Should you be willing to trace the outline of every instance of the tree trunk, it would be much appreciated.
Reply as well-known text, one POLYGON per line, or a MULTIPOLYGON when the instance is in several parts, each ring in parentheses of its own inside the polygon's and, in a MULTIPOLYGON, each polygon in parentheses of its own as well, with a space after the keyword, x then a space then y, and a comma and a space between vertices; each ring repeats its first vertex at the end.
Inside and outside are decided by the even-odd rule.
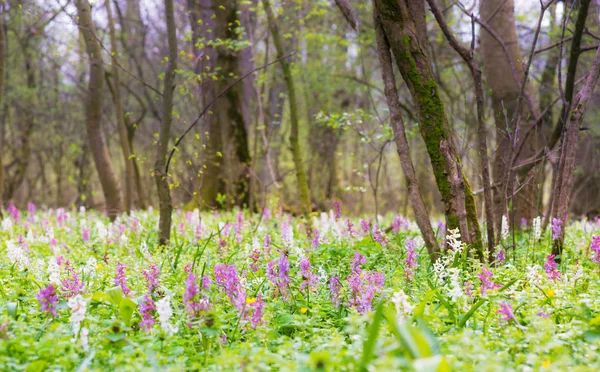
MULTIPOLYGON (((4 15, 2 11, 0 11, 0 107, 3 107, 2 102, 4 91, 5 63, 5 43, 4 20, 4 15)), ((0 218, 4 217, 3 216, 4 205, 3 201, 4 189, 4 163, 3 159, 4 147, 4 137, 3 134, 1 139, 0 137, 0 218)), ((4 133, 5 120, 3 116, 0 119, 1 132, 4 133)), ((0 6, 0 10, 2 9, 0 6)))
MULTIPOLYGON (((537 185, 533 180, 527 181, 527 173, 521 172, 515 175, 510 168, 516 143, 531 127, 537 118, 536 112, 532 112, 530 105, 521 105, 521 112, 516 113, 518 100, 521 96, 521 90, 524 75, 523 60, 516 30, 514 14, 514 0, 488 0, 480 2, 481 21, 486 22, 501 40, 508 51, 508 56, 500 42, 482 26, 480 33, 481 47, 485 74, 488 87, 491 91, 496 127, 497 147, 493 165, 494 184, 498 185, 494 193, 494 210, 496 231, 500 231, 502 216, 506 215, 509 202, 513 201, 511 220, 511 226, 520 226, 519 219, 524 218, 530 221, 536 216, 536 210, 529 206, 536 201, 537 185), (528 182, 519 192, 515 194, 516 176, 522 181, 528 182), (514 120, 518 114, 522 120, 514 120)), ((535 154, 540 145, 540 130, 533 128, 519 156, 514 160, 517 164, 535 154)), ((531 95, 531 88, 528 84, 525 89, 526 95, 531 95)))
POLYGON ((569 208, 569 200, 571 196, 575 165, 580 129, 587 106, 592 97, 594 89, 600 74, 600 45, 599 45, 590 71, 582 88, 572 102, 568 121, 563 132, 562 146, 557 180, 555 185, 553 205, 553 218, 557 219, 563 222, 561 232, 557 238, 553 243, 552 253, 558 256, 562 255, 564 240, 564 232, 566 227, 569 208))
POLYGON ((390 46, 386 38, 378 15, 376 10, 374 10, 374 20, 378 54, 381 67, 382 78, 384 83, 386 100, 390 111, 390 119, 395 135, 395 139, 398 153, 405 178, 407 190, 416 221, 419 228, 428 251, 433 260, 439 252, 439 246, 429 219, 429 214, 422 197, 420 189, 411 157, 409 145, 406 137, 396 85, 390 51, 390 46))
POLYGON ((303 156, 300 144, 299 131, 299 121, 296 94, 290 63, 287 59, 283 58, 285 54, 282 40, 271 7, 269 0, 263 0, 263 5, 267 14, 270 31, 276 48, 278 58, 281 58, 279 62, 283 72, 285 82, 287 87, 290 109, 291 132, 290 137, 290 143, 293 160, 295 166, 296 172, 301 210, 307 224, 311 223, 310 216, 311 206, 310 191, 308 185, 307 176, 304 167, 303 160, 303 156))
POLYGON ((159 223, 159 245, 166 246, 170 239, 172 211, 173 207, 172 204, 168 179, 168 174, 165 173, 166 160, 168 149, 171 130, 173 105, 173 98, 175 86, 175 71, 177 67, 177 43, 173 4, 173 0, 165 0, 165 15, 167 30, 167 36, 169 51, 168 62, 164 77, 163 100, 163 111, 154 172, 156 182, 159 201, 160 218, 159 223))
POLYGON ((106 0, 105 2, 110 34, 112 57, 111 69, 113 80, 113 99, 115 106, 115 112, 119 133, 120 142, 124 160, 125 168, 125 202, 124 206, 126 212, 130 212, 133 204, 134 178, 135 177, 133 159, 125 123, 125 117, 120 90, 121 86, 120 81, 120 71, 118 65, 118 49, 117 38, 113 16, 110 4, 112 0, 106 0))
POLYGON ((102 103, 104 75, 100 44, 96 36, 96 29, 91 17, 91 10, 88 0, 75 0, 79 19, 79 29, 84 38, 90 63, 89 83, 88 96, 86 106, 86 125, 90 149, 92 153, 105 198, 108 215, 113 220, 123 210, 119 183, 113 168, 101 123, 102 115, 102 103))
POLYGON ((375 0, 374 3, 380 15, 383 29, 395 58, 398 67, 410 91, 420 118, 420 131, 425 143, 432 165, 437 185, 444 203, 448 229, 460 228, 463 239, 473 247, 479 256, 483 257, 483 248, 474 200, 451 137, 451 130, 448 124, 443 103, 439 94, 437 84, 433 75, 427 50, 428 43, 426 37, 424 8, 423 3, 407 1, 387 0, 375 0), (455 178, 450 177, 454 174, 455 178))

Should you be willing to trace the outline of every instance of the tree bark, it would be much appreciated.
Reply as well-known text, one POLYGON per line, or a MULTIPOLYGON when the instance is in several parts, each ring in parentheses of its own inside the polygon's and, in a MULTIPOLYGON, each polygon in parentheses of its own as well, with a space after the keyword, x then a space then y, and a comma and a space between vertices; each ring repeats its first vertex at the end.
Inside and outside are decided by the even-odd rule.
POLYGON ((390 51, 390 46, 386 38, 383 30, 376 10, 374 10, 374 20, 378 55, 381 67, 381 71, 386 99, 390 112, 390 120, 394 131, 397 150, 405 178, 408 195, 415 217, 417 223, 428 251, 432 259, 436 259, 439 252, 439 246, 429 219, 429 214, 422 197, 419 185, 412 160, 410 154, 410 148, 406 137, 395 79, 390 51))
POLYGON ((163 113, 158 144, 154 173, 159 201, 160 218, 159 221, 159 245, 164 246, 168 244, 170 239, 172 211, 173 207, 172 204, 168 179, 168 174, 165 173, 166 160, 168 149, 171 130, 173 105, 173 100, 175 85, 175 71, 177 67, 177 43, 173 4, 173 0, 164 0, 165 12, 165 16, 167 28, 167 36, 169 52, 167 67, 165 72, 162 102, 163 106, 163 113))
MULTIPOLYGON (((5 50, 5 43, 4 20, 3 8, 0 5, 0 107, 2 107, 2 102, 4 91, 5 67, 5 61, 6 57, 5 50)), ((4 217, 3 216, 4 205, 3 201, 4 189, 4 163, 3 159, 4 147, 4 135, 0 140, 0 218, 4 217)), ((5 124, 4 117, 1 117, 0 119, 1 132, 4 133, 4 126, 5 124)))
POLYGON ((572 102, 568 121, 563 135, 562 146, 557 179, 554 192, 554 198, 553 217, 563 222, 561 232, 558 237, 553 243, 552 253, 558 256, 562 254, 569 207, 569 201, 572 190, 577 148, 578 147, 579 133, 587 106, 592 97, 594 89, 600 75, 600 45, 599 45, 590 71, 582 88, 572 102))
POLYGON ((108 215, 113 221, 123 208, 119 183, 114 171, 101 123, 102 115, 102 103, 104 75, 100 44, 96 36, 96 30, 92 19, 90 6, 88 0, 75 0, 79 18, 79 29, 84 38, 90 63, 89 83, 88 96, 86 106, 86 126, 90 149, 92 153, 105 198, 108 215))
POLYGON ((120 73, 118 65, 118 49, 117 38, 113 16, 110 4, 112 0, 106 0, 105 2, 109 28, 112 54, 112 59, 111 68, 113 80, 113 99, 115 106, 115 112, 119 133, 120 143, 123 155, 125 167, 125 199, 124 207, 126 212, 130 212, 133 204, 133 198, 135 177, 132 153, 128 138, 128 134, 125 122, 125 117, 120 90, 121 86, 120 81, 120 73))
POLYGON ((420 2, 389 0, 373 0, 380 15, 383 29, 395 58, 398 67, 410 91, 419 115, 420 123, 419 127, 431 161, 437 185, 444 203, 448 229, 460 228, 463 239, 473 247, 479 257, 483 257, 483 248, 473 195, 465 175, 463 174, 461 165, 451 137, 451 132, 435 78, 432 72, 428 52, 424 17, 424 6, 420 2), (454 183, 449 182, 452 173, 458 176, 454 183), (468 230, 463 227, 468 225, 468 230))
POLYGON ((291 126, 290 143, 293 160, 295 166, 300 200, 301 211, 307 223, 311 224, 310 217, 311 206, 310 191, 308 185, 307 176, 304 168, 303 159, 299 136, 299 121, 296 94, 291 68, 289 61, 283 58, 285 54, 283 44, 269 0, 263 0, 263 5, 268 18, 269 27, 276 49, 278 58, 282 58, 280 62, 287 88, 290 108, 290 116, 291 126))

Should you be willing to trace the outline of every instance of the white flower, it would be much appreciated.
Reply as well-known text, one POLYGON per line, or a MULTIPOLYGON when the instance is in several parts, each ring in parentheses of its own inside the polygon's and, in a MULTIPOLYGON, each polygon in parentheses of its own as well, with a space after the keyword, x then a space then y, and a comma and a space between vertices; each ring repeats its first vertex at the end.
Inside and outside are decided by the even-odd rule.
POLYGON ((436 283, 440 283, 444 280, 447 275, 446 268, 443 260, 442 259, 438 259, 433 265, 434 278, 436 282, 436 283))
POLYGON ((92 255, 87 261, 83 268, 83 272, 90 278, 92 278, 96 276, 97 264, 97 260, 92 255))
POLYGON ((80 335, 80 340, 83 350, 87 352, 89 349, 89 341, 88 337, 89 333, 89 329, 87 327, 83 327, 81 330, 80 335))
POLYGON ((54 257, 53 257, 49 259, 47 271, 49 278, 50 283, 59 285, 61 284, 60 273, 60 268, 54 257))
POLYGON ((503 215, 502 217, 501 230, 501 236, 502 240, 506 240, 509 236, 510 235, 509 230, 508 221, 506 215, 503 215))
POLYGON ((456 300, 462 298, 464 295, 460 285, 459 278, 460 271, 456 268, 452 268, 447 271, 451 272, 450 282, 451 289, 449 292, 449 294, 453 301, 456 302, 456 300))
POLYGON ((2 222, 2 229, 5 231, 11 232, 13 228, 13 224, 11 219, 9 218, 5 218, 2 222))
POLYGON ((22 247, 13 240, 6 241, 7 251, 7 255, 10 261, 17 264, 22 267, 29 267, 30 261, 22 247))
POLYGON ((539 266, 534 264, 534 265, 527 266, 527 272, 526 277, 531 286, 539 285, 541 282, 542 277, 541 276, 538 269, 539 266))
POLYGON ((412 313, 414 306, 409 302, 409 298, 402 289, 394 293, 391 300, 394 304, 396 308, 398 317, 400 318, 400 321, 405 321, 412 313))
POLYGON ((107 237, 108 233, 108 231, 106 227, 101 221, 97 221, 96 224, 96 233, 100 239, 103 239, 107 237))
POLYGON ((541 235, 541 217, 538 216, 533 219, 533 223, 534 237, 536 241, 540 239, 541 235))
POLYGON ((461 236, 460 231, 457 227, 456 229, 452 229, 448 230, 449 235, 446 236, 448 244, 449 244, 452 249, 454 254, 461 253, 462 249, 462 243, 460 239, 461 236))
POLYGON ((81 323, 85 318, 86 308, 86 302, 81 295, 77 295, 68 300, 68 306, 71 310, 71 315, 70 320, 72 327, 74 336, 72 341, 74 342, 77 338, 80 329, 81 323))
POLYGON ((289 223, 285 222, 282 227, 281 236, 284 247, 290 249, 294 244, 294 235, 292 226, 289 223))
POLYGON ((167 295, 162 299, 156 302, 156 307, 159 317, 159 321, 163 330, 168 334, 171 334, 177 332, 177 328, 170 324, 169 321, 173 313, 170 304, 170 296, 167 295))

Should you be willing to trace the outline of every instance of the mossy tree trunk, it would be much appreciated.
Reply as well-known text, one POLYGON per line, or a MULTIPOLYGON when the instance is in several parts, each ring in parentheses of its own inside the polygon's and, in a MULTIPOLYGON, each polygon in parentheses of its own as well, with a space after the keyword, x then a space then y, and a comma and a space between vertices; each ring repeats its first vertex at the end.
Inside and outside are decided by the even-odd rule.
POLYGON ((284 58, 285 54, 283 44, 274 15, 273 14, 269 0, 263 0, 264 9, 267 14, 270 31, 276 48, 277 56, 280 60, 280 65, 282 69, 287 88, 290 108, 290 116, 291 126, 290 143, 293 160, 295 167, 299 193, 301 210, 306 222, 310 224, 311 201, 307 178, 303 162, 303 156, 300 144, 299 133, 299 121, 295 87, 290 64, 288 60, 284 58))
POLYGON ((470 243, 479 257, 483 257, 483 245, 473 195, 463 170, 453 142, 445 111, 431 67, 426 36, 424 3, 404 0, 374 0, 374 5, 379 13, 383 30, 392 50, 398 68, 411 93, 414 103, 418 110, 420 132, 425 142, 436 180, 445 208, 446 223, 449 229, 460 228, 464 241, 470 243))

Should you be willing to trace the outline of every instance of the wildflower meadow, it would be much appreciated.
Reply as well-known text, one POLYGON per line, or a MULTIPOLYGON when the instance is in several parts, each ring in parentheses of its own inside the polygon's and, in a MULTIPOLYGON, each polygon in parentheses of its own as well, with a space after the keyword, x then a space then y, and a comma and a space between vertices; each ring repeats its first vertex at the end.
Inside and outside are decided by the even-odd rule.
POLYGON ((551 370, 599 370, 600 322, 600 221, 577 221, 566 225, 563 257, 549 255, 552 238, 562 226, 555 223, 543 234, 537 218, 517 236, 505 236, 494 261, 483 263, 473 258, 458 232, 438 226, 437 236, 448 241, 442 255, 432 263, 414 223, 400 216, 378 217, 378 221, 344 217, 340 206, 313 218, 311 229, 292 216, 266 209, 260 214, 182 212, 175 213, 171 248, 161 250, 156 243, 158 214, 150 210, 123 215, 111 223, 101 213, 70 210, 38 210, 31 204, 27 213, 11 207, 1 223, 2 249, 0 287, 0 364, 3 370, 172 370, 256 371, 275 370, 408 370, 412 371, 551 370))

